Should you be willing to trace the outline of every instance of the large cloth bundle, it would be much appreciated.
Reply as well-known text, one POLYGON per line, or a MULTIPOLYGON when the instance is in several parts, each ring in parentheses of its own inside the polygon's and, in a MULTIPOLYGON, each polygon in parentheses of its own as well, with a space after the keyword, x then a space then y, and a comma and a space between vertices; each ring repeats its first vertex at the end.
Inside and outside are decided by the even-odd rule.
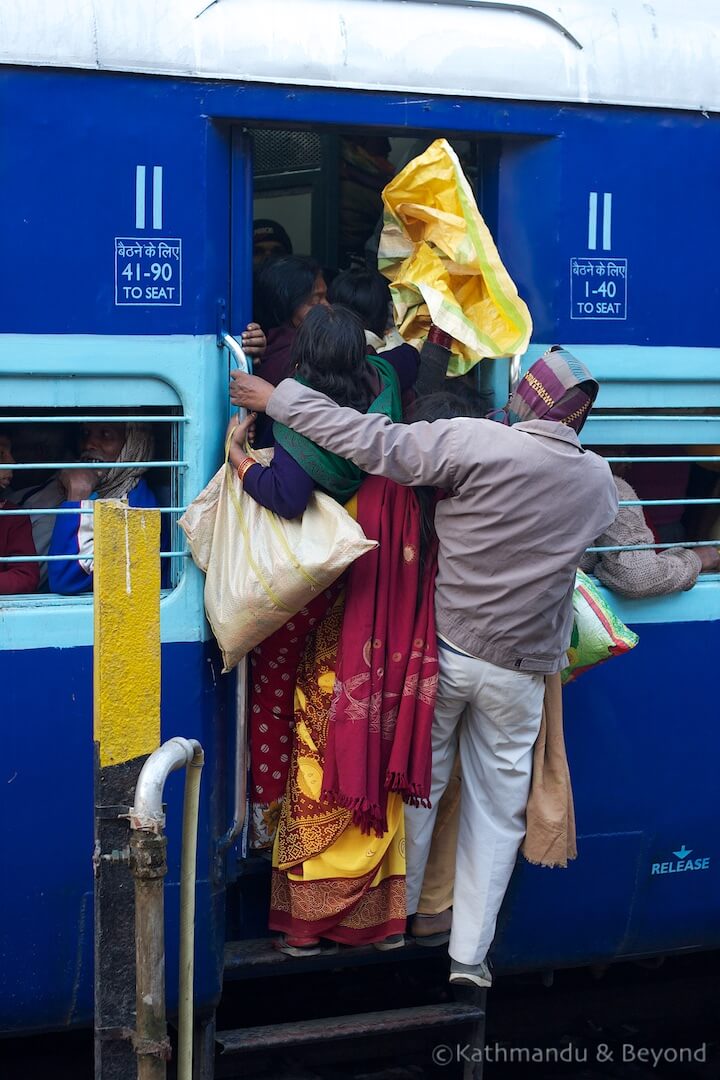
POLYGON ((378 266, 391 282, 395 320, 403 338, 418 346, 425 337, 431 321, 454 339, 448 373, 453 376, 466 373, 482 358, 498 358, 526 351, 532 328, 530 313, 501 261, 491 235, 477 207, 471 187, 452 148, 445 139, 438 139, 421 155, 411 161, 384 189, 384 224, 378 252, 378 266))
POLYGON ((578 569, 573 597, 574 623, 570 647, 567 652, 568 665, 562 672, 562 685, 574 680, 579 675, 614 656, 620 655, 633 649, 638 643, 638 635, 628 628, 613 612, 592 580, 582 571, 578 569))
MULTIPOLYGON (((179 523, 186 534, 194 561, 206 574, 204 599, 207 617, 224 657, 224 671, 230 671, 248 652, 284 624, 333 581, 359 556, 378 546, 376 541, 367 539, 360 527, 332 497, 315 491, 301 518, 286 520, 263 507, 246 493, 234 469, 226 463, 188 508, 179 523)), ((272 460, 272 450, 251 451, 258 462, 267 465, 272 460)))

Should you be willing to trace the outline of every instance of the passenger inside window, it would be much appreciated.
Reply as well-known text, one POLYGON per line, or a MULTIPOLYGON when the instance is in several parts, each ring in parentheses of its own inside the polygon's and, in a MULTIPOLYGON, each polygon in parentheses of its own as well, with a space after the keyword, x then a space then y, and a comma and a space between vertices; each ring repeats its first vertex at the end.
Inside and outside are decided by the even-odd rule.
MULTIPOLYGON (((62 508, 89 509, 94 499, 127 498, 129 505, 135 507, 157 507, 156 497, 144 476, 146 470, 143 466, 136 467, 105 469, 99 466, 116 462, 144 462, 153 457, 154 441, 150 426, 142 423, 89 423, 82 428, 78 460, 87 464, 88 468, 65 468, 56 476, 63 494, 62 508)), ((63 594, 75 594, 91 590, 93 582, 93 514, 79 514, 57 515, 49 549, 49 555, 82 555, 81 560, 50 562, 48 568, 49 590, 63 594)))
MULTIPOLYGON (((33 540, 31 524, 28 517, 2 514, 0 518, 0 557, 36 556, 36 552, 33 540)), ((0 563, 0 595, 25 594, 37 591, 39 580, 39 566, 37 562, 18 563, 0 563)), ((0 511, 14 509, 15 505, 1 497, 9 486, 13 475, 12 470, 6 467, 15 464, 12 452, 11 434, 8 430, 0 429, 0 511)))
POLYGON ((293 255, 293 248, 289 235, 285 229, 279 222, 269 219, 256 219, 253 223, 253 268, 256 269, 269 258, 285 255, 293 255))
POLYGON ((255 279, 255 318, 267 335, 267 345, 262 360, 262 377, 275 385, 292 374, 290 355, 298 328, 314 306, 327 304, 327 288, 320 265, 309 257, 289 255, 265 260, 261 265, 255 279))
MULTIPOLYGON (((709 545, 692 548, 681 548, 610 551, 599 554, 586 553, 581 562, 581 569, 596 576, 607 587, 625 596, 635 598, 663 595, 692 588, 701 572, 717 571, 720 567, 720 555, 716 547, 709 545)), ((658 528, 653 529, 642 506, 620 506, 615 522, 594 542, 596 547, 614 547, 671 543, 658 528)), ((635 465, 615 461, 611 465, 620 501, 638 500, 639 496, 625 477, 635 465)), ((647 468, 654 465, 656 479, 652 496, 643 493, 644 498, 685 498, 686 490, 678 491, 678 472, 672 473, 669 479, 670 494, 656 478, 662 475, 663 463, 648 463, 647 468)), ((631 447, 604 447, 603 454, 609 457, 627 457, 638 456, 631 447)), ((680 510, 674 522, 666 522, 675 530, 680 524, 683 506, 675 507, 652 507, 651 510, 680 510)), ((672 448, 645 448, 649 456, 674 456, 672 448)))
MULTIPOLYGON (((690 462, 681 460, 674 462, 634 462, 625 467, 624 479, 638 493, 636 497, 645 500, 681 500, 687 497, 690 474, 690 462)), ((657 540, 662 543, 681 543, 687 539, 683 521, 684 505, 665 505, 645 507, 645 517, 657 540)), ((667 445, 660 447, 640 446, 632 448, 628 456, 643 457, 665 456, 683 458, 685 449, 681 446, 667 445)))
MULTIPOLYGON (((683 523, 688 537, 694 540, 720 540, 720 504, 689 504, 683 517, 683 523)), ((720 460, 696 462, 692 462, 687 495, 689 499, 720 499, 720 460)), ((715 458, 720 459, 720 445, 696 445, 686 447, 689 457, 715 458)))
MULTIPOLYGON (((14 472, 11 499, 18 508, 30 511, 29 515, 35 548, 38 554, 43 557, 48 554, 56 516, 47 513, 35 512, 58 507, 66 497, 57 471, 42 469, 42 462, 72 462, 75 458, 76 450, 74 434, 75 426, 68 423, 32 423, 13 425, 13 446, 15 459, 29 464, 38 463, 40 467, 31 471, 14 472)), ((39 565, 39 591, 47 591, 48 563, 43 561, 39 565)))

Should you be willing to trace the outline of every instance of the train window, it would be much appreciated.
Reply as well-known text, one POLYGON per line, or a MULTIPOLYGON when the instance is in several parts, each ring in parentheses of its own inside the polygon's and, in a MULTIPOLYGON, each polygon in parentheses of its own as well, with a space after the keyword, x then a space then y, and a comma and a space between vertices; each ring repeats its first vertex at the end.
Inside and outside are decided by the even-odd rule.
MULTIPOLYGON (((701 558, 717 549, 720 538, 720 407, 599 408, 592 414, 585 431, 585 444, 607 458, 617 479, 620 507, 635 509, 635 525, 627 532, 632 534, 632 542, 627 541, 621 528, 611 544, 607 538, 589 550, 597 569, 599 559, 606 559, 605 576, 598 570, 598 576, 613 589, 614 577, 609 560, 625 552, 680 552, 694 549, 701 558), (643 518, 647 533, 644 537, 638 534, 638 521, 642 530, 643 518)), ((627 597, 658 596, 687 590, 696 581, 698 561, 685 557, 690 572, 684 575, 681 562, 677 563, 677 582, 669 571, 667 582, 654 581, 647 586, 653 592, 642 592, 640 582, 631 584, 631 560, 620 560, 628 575, 627 597)), ((712 558, 704 565, 703 582, 718 581, 717 568, 712 558)), ((619 575, 616 584, 623 591, 619 575)))
MULTIPOLYGON (((253 133, 254 219, 269 219, 283 226, 295 254, 315 256, 326 269, 339 269, 374 261, 383 213, 381 190, 411 159, 423 152, 439 133, 417 134, 352 130, 255 129, 253 133)), ((493 179, 497 170, 497 145, 492 138, 450 140, 476 193, 490 228, 494 228, 493 179)))
POLYGON ((185 564, 184 537, 176 524, 183 509, 183 418, 179 407, 138 408, 6 408, 0 413, 0 449, 5 448, 5 457, 0 466, 0 593, 4 598, 29 594, 81 596, 92 592, 92 518, 97 498, 127 498, 131 506, 159 507, 161 515, 162 588, 169 589, 178 584, 185 564))

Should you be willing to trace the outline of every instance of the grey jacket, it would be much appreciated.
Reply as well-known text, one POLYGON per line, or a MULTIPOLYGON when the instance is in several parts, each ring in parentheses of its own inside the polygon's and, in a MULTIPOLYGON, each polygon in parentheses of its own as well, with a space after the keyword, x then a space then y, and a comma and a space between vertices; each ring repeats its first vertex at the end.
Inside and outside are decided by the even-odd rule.
POLYGON ((368 473, 386 476, 403 485, 433 485, 450 494, 437 507, 435 520, 439 549, 435 607, 438 632, 461 648, 502 668, 551 674, 564 668, 572 627, 572 595, 576 568, 584 551, 614 521, 618 508, 616 489, 609 466, 599 455, 583 450, 573 429, 555 422, 533 421, 505 427, 493 421, 463 418, 402 426, 379 414, 366 415, 336 405, 329 398, 288 379, 273 392, 267 410, 270 416, 302 433, 317 444, 351 460, 368 473))

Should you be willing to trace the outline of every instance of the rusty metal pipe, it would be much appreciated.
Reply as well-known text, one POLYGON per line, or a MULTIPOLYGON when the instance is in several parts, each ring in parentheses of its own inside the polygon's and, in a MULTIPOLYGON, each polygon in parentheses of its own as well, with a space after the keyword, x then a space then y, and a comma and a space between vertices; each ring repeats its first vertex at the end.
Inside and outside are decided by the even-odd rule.
POLYGON ((166 851, 167 837, 149 831, 135 830, 131 836, 131 868, 135 882, 136 999, 136 1029, 133 1041, 138 1063, 138 1080, 166 1080, 166 1064, 170 1057, 170 1044, 167 1034, 165 994, 165 962, 163 889, 167 866, 166 851))
MULTIPOLYGON (((162 800, 165 783, 170 772, 193 763, 196 767, 191 786, 191 807, 186 809, 184 829, 194 814, 196 831, 199 773, 205 757, 198 741, 179 738, 168 740, 146 760, 135 788, 135 800, 129 814, 131 828, 130 859, 135 885, 136 1003, 136 1029, 133 1040, 138 1062, 138 1080, 166 1080, 166 1063, 170 1057, 170 1044, 167 1034, 165 994, 164 879, 167 873, 166 838, 163 834, 165 819, 162 800)), ((194 857, 191 866, 183 869, 192 872, 194 897, 194 857)), ((189 838, 194 853, 196 832, 189 838)), ((192 963, 188 974, 192 977, 192 963)), ((183 1011, 187 1016, 187 1004, 183 1011)))

